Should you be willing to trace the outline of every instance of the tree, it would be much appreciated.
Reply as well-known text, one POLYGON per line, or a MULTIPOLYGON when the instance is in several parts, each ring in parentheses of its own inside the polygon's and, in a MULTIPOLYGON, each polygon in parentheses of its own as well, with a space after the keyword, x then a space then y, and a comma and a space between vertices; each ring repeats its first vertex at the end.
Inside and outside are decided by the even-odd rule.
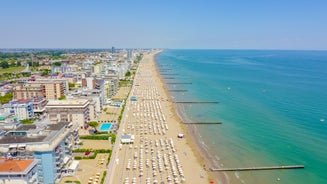
POLYGON ((39 62, 34 62, 34 65, 32 66, 39 67, 39 62))
POLYGON ((75 86, 75 84, 74 83, 70 83, 69 81, 68 86, 69 84, 69 88, 74 88, 75 86))
POLYGON ((21 62, 19 61, 17 61, 16 66, 21 66, 21 62))
POLYGON ((48 69, 44 69, 41 74, 41 76, 45 76, 49 74, 50 72, 50 70, 48 69))
POLYGON ((94 128, 95 128, 99 125, 98 122, 94 121, 92 121, 88 123, 89 125, 90 126, 94 128))
POLYGON ((130 77, 131 76, 131 72, 129 71, 127 71, 125 75, 125 77, 130 77))
POLYGON ((54 61, 53 66, 61 66, 62 63, 60 62, 55 62, 54 61))
POLYGON ((25 119, 20 121, 22 122, 20 123, 25 124, 33 124, 34 123, 34 119, 25 119))
POLYGON ((65 97, 67 96, 63 95, 59 97, 58 100, 63 100, 67 98, 65 97))
POLYGON ((7 61, 2 61, 0 64, 1 67, 4 68, 9 68, 9 65, 7 61))
POLYGON ((13 96, 13 93, 8 93, 3 96, 0 96, 0 103, 3 104, 4 104, 12 100, 13 96))

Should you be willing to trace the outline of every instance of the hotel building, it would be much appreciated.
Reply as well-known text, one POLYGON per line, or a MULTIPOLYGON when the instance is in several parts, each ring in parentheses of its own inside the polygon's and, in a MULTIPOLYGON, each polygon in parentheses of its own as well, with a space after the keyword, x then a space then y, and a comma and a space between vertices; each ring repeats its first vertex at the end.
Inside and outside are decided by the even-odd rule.
POLYGON ((86 99, 67 99, 65 100, 50 100, 46 106, 46 110, 48 115, 48 117, 52 123, 61 122, 72 122, 72 123, 77 125, 81 128, 86 128, 91 118, 90 119, 90 114, 94 114, 94 107, 90 107, 90 101, 86 99))
MULTIPOLYGON (((20 178, 21 183, 36 183, 49 184, 58 183, 63 175, 66 175, 70 172, 75 169, 70 167, 73 162, 72 155, 72 148, 78 144, 78 127, 72 125, 67 123, 59 123, 54 124, 22 125, 15 129, 9 130, 0 136, 0 157, 4 160, 11 160, 15 162, 22 160, 32 160, 31 164, 26 164, 26 167, 21 167, 15 176, 10 173, 8 169, 4 169, 2 173, 0 171, 0 177, 4 179, 7 178, 20 178)), ((73 164, 76 168, 79 165, 75 163, 73 164)), ((1 167, 1 161, 0 163, 0 169, 1 167)))

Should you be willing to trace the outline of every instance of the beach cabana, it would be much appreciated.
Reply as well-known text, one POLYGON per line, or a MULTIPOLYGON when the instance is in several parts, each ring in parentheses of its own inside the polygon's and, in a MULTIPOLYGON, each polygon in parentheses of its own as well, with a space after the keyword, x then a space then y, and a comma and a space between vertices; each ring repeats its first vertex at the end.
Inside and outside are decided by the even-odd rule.
POLYGON ((181 134, 181 133, 176 136, 179 138, 184 138, 184 134, 181 134))

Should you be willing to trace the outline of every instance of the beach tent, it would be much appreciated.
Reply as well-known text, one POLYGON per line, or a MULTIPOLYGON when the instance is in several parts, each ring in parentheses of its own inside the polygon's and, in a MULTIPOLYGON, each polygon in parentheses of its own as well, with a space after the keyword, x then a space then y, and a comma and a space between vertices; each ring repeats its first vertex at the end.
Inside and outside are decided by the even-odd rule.
POLYGON ((178 136, 176 137, 180 138, 184 138, 184 134, 180 134, 182 133, 178 134, 178 136))

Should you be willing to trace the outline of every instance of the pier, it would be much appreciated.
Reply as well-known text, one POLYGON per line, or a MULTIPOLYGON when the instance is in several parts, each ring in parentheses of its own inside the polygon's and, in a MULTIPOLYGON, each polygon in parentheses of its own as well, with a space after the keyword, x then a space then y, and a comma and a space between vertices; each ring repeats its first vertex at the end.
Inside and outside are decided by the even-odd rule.
POLYGON ((187 92, 189 90, 169 90, 167 91, 174 92, 187 92))
POLYGON ((163 77, 163 79, 176 79, 173 77, 163 77))
POLYGON ((172 74, 168 73, 161 73, 161 75, 173 76, 174 75, 178 75, 180 74, 170 73, 172 74))
POLYGON ((201 124, 199 125, 203 124, 201 125, 215 124, 222 124, 222 122, 182 122, 185 124, 201 124))
POLYGON ((304 165, 284 165, 280 166, 274 166, 258 167, 252 167, 236 168, 210 168, 210 171, 214 172, 217 171, 246 171, 263 170, 268 170, 285 169, 303 169, 304 167, 304 165))
POLYGON ((172 82, 170 83, 165 83, 168 84, 193 84, 190 82, 172 82))
POLYGON ((167 68, 158 69, 161 71, 166 71, 171 70, 173 69, 167 68))
POLYGON ((173 103, 177 103, 192 104, 203 104, 207 103, 208 104, 217 104, 220 102, 216 101, 176 101, 173 103))

